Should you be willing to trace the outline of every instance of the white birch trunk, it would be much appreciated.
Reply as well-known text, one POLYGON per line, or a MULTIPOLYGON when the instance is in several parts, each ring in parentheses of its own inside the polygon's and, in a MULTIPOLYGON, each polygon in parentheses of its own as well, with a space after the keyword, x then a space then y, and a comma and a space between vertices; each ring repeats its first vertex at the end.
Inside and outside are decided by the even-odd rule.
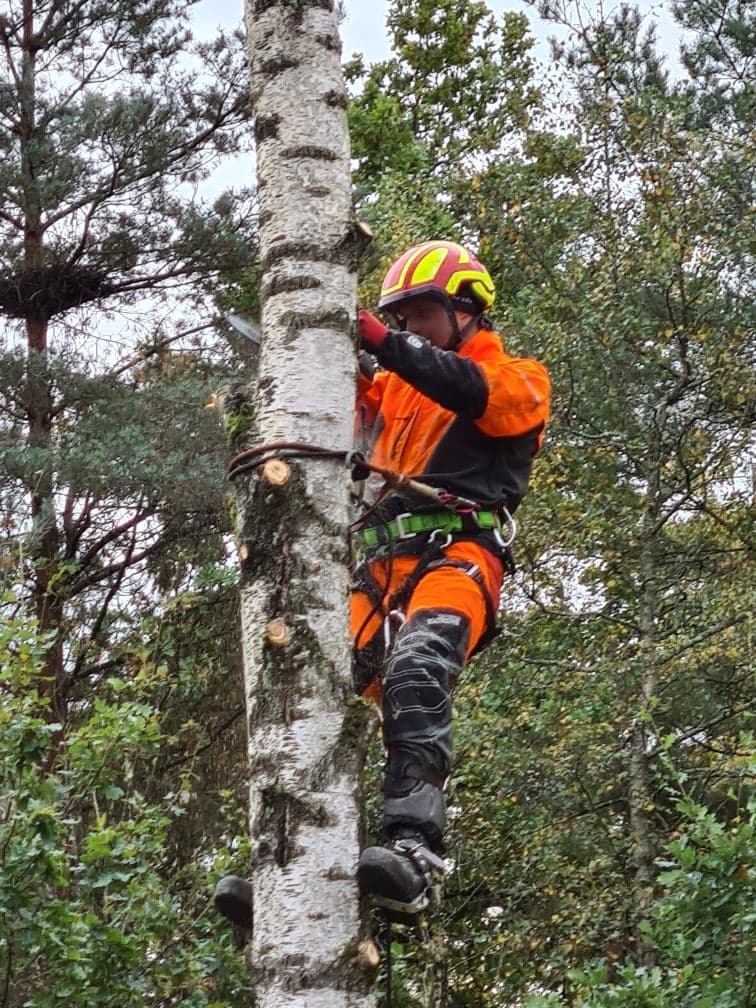
MULTIPOLYGON (((294 462, 292 477, 283 487, 272 488, 256 476, 238 481, 242 576, 242 620, 250 768, 250 825, 253 851, 254 927, 249 956, 256 1008, 371 1008, 370 984, 356 958, 361 926, 355 877, 361 820, 360 779, 365 722, 361 703, 352 699, 348 626, 348 474, 340 461, 294 462), (271 619, 285 622, 287 642, 276 647, 265 633, 271 619)), ((361 242, 353 221, 346 106, 335 11, 331 0, 247 0, 247 21, 255 114, 263 285, 262 344, 254 411, 257 443, 287 440, 346 450, 351 446, 356 366, 350 332, 356 304, 355 259, 361 242)))

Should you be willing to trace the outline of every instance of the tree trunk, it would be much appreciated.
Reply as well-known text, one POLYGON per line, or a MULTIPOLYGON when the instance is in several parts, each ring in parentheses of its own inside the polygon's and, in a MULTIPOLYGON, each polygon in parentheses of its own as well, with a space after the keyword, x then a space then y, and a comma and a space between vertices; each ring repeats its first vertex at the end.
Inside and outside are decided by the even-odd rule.
MULTIPOLYGON (((242 572, 242 619, 250 767, 250 822, 253 856, 254 932, 249 955, 257 1008, 369 1008, 374 1002, 356 953, 361 927, 355 876, 361 817, 360 775, 366 722, 362 701, 352 700, 348 622, 348 478, 342 461, 294 461, 290 479, 275 487, 259 476, 237 481, 242 572)), ((262 270, 262 345, 254 409, 256 434, 260 442, 297 441, 343 451, 351 446, 356 367, 350 332, 356 304, 354 261, 360 242, 352 214, 346 106, 335 11, 330 0, 247 1, 247 16, 256 128, 262 270)))
MULTIPOLYGON (((46 652, 41 674, 40 693, 50 696, 49 716, 55 722, 65 721, 66 704, 63 688, 64 669, 61 630, 63 619, 62 603, 57 595, 54 583, 59 551, 59 532, 50 462, 53 414, 52 395, 48 373, 48 320, 44 312, 26 317, 27 351, 27 373, 24 400, 28 426, 28 445, 41 452, 43 464, 29 488, 33 526, 31 541, 30 558, 34 564, 34 605, 40 631, 53 634, 53 640, 46 652)), ((37 141, 37 119, 34 15, 33 0, 24 0, 23 8, 21 76, 19 89, 20 105, 19 123, 24 227, 23 272, 30 275, 42 265, 44 253, 44 228, 42 220, 42 206, 35 161, 35 145, 37 141)))
POLYGON ((630 739, 629 774, 629 821, 634 867, 633 899, 636 915, 635 934, 640 962, 649 967, 655 964, 655 952, 640 927, 649 917, 653 901, 656 870, 657 845, 652 822, 654 799, 650 776, 649 753, 653 741, 648 736, 653 726, 654 706, 657 700, 656 638, 658 561, 657 550, 661 504, 660 474, 662 462, 661 431, 665 420, 665 408, 663 402, 656 411, 649 411, 648 476, 639 548, 642 580, 640 587, 638 614, 639 633, 638 707, 630 739))

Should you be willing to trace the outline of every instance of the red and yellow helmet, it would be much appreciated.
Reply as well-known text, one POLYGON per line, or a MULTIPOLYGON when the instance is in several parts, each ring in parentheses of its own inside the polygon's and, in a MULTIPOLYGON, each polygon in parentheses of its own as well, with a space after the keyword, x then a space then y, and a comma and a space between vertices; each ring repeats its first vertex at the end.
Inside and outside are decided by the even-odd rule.
POLYGON ((411 298, 423 296, 437 297, 453 308, 473 314, 487 312, 494 303, 495 289, 491 276, 477 258, 461 246, 452 242, 435 240, 425 242, 412 247, 396 260, 389 269, 383 282, 378 305, 382 309, 387 309, 411 298))

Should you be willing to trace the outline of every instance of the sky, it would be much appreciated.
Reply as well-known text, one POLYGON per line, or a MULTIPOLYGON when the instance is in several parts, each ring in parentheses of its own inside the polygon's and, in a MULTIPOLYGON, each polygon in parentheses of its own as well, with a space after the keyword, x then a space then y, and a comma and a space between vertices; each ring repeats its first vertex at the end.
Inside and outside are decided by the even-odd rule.
MULTIPOLYGON (((340 26, 344 61, 357 53, 362 53, 368 63, 386 58, 390 53, 389 40, 385 22, 390 0, 345 0, 346 17, 340 26)), ((191 18, 195 34, 200 37, 213 37, 219 28, 232 31, 243 20, 244 0, 200 0, 193 9, 191 18)), ((634 0, 647 18, 655 22, 661 50, 669 55, 668 68, 674 72, 680 36, 670 15, 665 11, 663 0, 634 0)), ((527 13, 537 43, 534 54, 537 60, 548 61, 550 53, 548 39, 556 33, 555 26, 541 21, 533 7, 524 0, 486 0, 488 7, 499 16, 508 11, 527 13)), ((248 154, 221 165, 202 188, 203 197, 212 198, 225 189, 248 184, 252 168, 252 155, 248 154)), ((583 6, 596 12, 602 5, 606 16, 619 7, 619 0, 584 0, 583 6)))
MULTIPOLYGON (((385 22, 389 0, 346 0, 345 5, 347 16, 340 28, 342 38, 344 59, 361 52, 369 62, 384 58, 390 53, 385 22)), ((242 20, 243 0, 201 0, 194 12, 194 24, 199 32, 212 34, 217 27, 232 28, 242 20)), ((522 0, 487 0, 487 5, 495 14, 500 15, 507 11, 525 12, 531 22, 533 33, 538 40, 537 56, 548 58, 548 37, 554 34, 554 26, 542 23, 533 8, 522 0)), ((662 48, 671 55, 676 53, 679 40, 679 34, 670 15, 665 10, 662 0, 637 0, 637 5, 648 18, 655 21, 662 48)), ((606 16, 619 7, 619 2, 608 1, 603 5, 606 16)), ((604 0, 586 5, 595 10, 604 0)))

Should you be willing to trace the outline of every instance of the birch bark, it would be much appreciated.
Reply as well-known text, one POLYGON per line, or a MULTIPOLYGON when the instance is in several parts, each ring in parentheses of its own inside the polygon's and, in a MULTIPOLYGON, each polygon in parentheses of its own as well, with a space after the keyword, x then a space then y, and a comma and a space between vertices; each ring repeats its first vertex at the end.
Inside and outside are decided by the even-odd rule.
MULTIPOLYGON (((366 732, 362 704, 352 700, 348 629, 348 475, 341 462, 306 460, 293 465, 291 479, 275 488, 256 476, 239 486, 239 533, 242 563, 242 620, 250 768, 250 825, 253 854, 254 932, 248 951, 257 1008, 370 1008, 374 1002, 356 955, 361 926, 354 874, 359 850, 361 749, 366 732), (265 633, 271 620, 277 620, 278 634, 265 633)), ((262 272, 262 344, 253 412, 258 443, 293 440, 346 451, 351 445, 356 368, 350 330, 356 304, 355 260, 361 240, 353 221, 345 93, 334 4, 329 0, 247 0, 246 10, 255 122, 262 272)))

